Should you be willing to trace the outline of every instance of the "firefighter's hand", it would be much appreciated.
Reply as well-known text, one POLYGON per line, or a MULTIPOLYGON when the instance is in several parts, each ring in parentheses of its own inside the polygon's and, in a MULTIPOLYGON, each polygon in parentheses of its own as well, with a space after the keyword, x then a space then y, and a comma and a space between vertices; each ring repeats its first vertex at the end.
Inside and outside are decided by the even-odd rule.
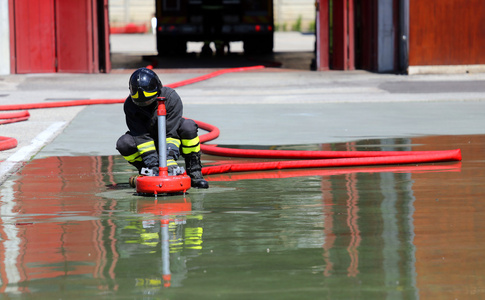
POLYGON ((159 176, 159 167, 153 167, 154 168, 151 168, 152 173, 153 175, 151 176, 159 176))

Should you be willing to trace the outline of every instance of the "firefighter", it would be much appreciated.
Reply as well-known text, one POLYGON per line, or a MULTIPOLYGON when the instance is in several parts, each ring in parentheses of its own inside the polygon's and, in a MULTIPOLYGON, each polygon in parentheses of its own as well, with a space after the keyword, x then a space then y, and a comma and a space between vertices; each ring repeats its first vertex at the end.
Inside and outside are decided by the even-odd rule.
MULTIPOLYGON (((171 88, 163 86, 159 78, 155 72, 146 68, 139 68, 129 78, 129 86, 130 94, 124 102, 124 110, 127 126, 129 131, 118 139, 116 148, 128 162, 137 168, 139 174, 146 174, 157 176, 159 164, 158 153, 158 134, 157 97, 164 97, 166 108, 166 139, 168 175, 177 175, 182 169, 175 163, 181 154, 185 161, 186 172, 191 179, 192 188, 209 188, 208 182, 203 177, 201 171, 202 167, 200 159, 201 155, 197 124, 193 120, 183 118, 183 106, 180 96, 171 88)), ((132 177, 129 184, 133 186, 137 177, 132 177)))

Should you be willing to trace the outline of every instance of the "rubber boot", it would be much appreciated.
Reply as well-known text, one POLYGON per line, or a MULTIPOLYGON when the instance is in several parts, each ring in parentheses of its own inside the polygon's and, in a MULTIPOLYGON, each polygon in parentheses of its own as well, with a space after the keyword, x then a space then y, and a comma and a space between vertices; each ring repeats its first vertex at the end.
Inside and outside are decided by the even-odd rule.
POLYGON ((197 188, 203 188, 205 189, 209 187, 209 185, 207 181, 203 178, 201 170, 202 170, 202 167, 200 159, 200 152, 196 152, 198 153, 192 153, 184 157, 185 159, 186 169, 187 173, 191 179, 191 186, 197 188))

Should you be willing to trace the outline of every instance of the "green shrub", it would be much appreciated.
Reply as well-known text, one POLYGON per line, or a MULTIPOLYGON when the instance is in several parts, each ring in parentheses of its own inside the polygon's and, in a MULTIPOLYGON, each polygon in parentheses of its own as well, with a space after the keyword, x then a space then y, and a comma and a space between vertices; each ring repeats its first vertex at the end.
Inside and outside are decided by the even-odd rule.
POLYGON ((302 28, 302 17, 300 14, 299 16, 294 24, 293 23, 292 29, 293 31, 297 31, 301 32, 302 28))
POLYGON ((308 32, 313 32, 314 34, 315 30, 315 20, 312 20, 309 24, 308 32))

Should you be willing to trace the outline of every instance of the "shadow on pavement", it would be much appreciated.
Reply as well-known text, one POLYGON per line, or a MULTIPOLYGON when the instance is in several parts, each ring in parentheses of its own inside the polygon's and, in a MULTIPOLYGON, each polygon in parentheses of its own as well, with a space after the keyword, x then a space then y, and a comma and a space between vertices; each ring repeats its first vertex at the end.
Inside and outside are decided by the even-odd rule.
POLYGON ((159 56, 146 56, 121 53, 111 53, 112 69, 134 69, 151 65, 155 68, 162 69, 210 68, 229 68, 244 67, 258 65, 263 65, 267 67, 287 69, 304 70, 311 70, 311 65, 314 58, 313 52, 282 52, 264 55, 245 55, 241 53, 231 53, 220 56, 203 57, 198 53, 189 53, 182 55, 161 57, 159 56))

